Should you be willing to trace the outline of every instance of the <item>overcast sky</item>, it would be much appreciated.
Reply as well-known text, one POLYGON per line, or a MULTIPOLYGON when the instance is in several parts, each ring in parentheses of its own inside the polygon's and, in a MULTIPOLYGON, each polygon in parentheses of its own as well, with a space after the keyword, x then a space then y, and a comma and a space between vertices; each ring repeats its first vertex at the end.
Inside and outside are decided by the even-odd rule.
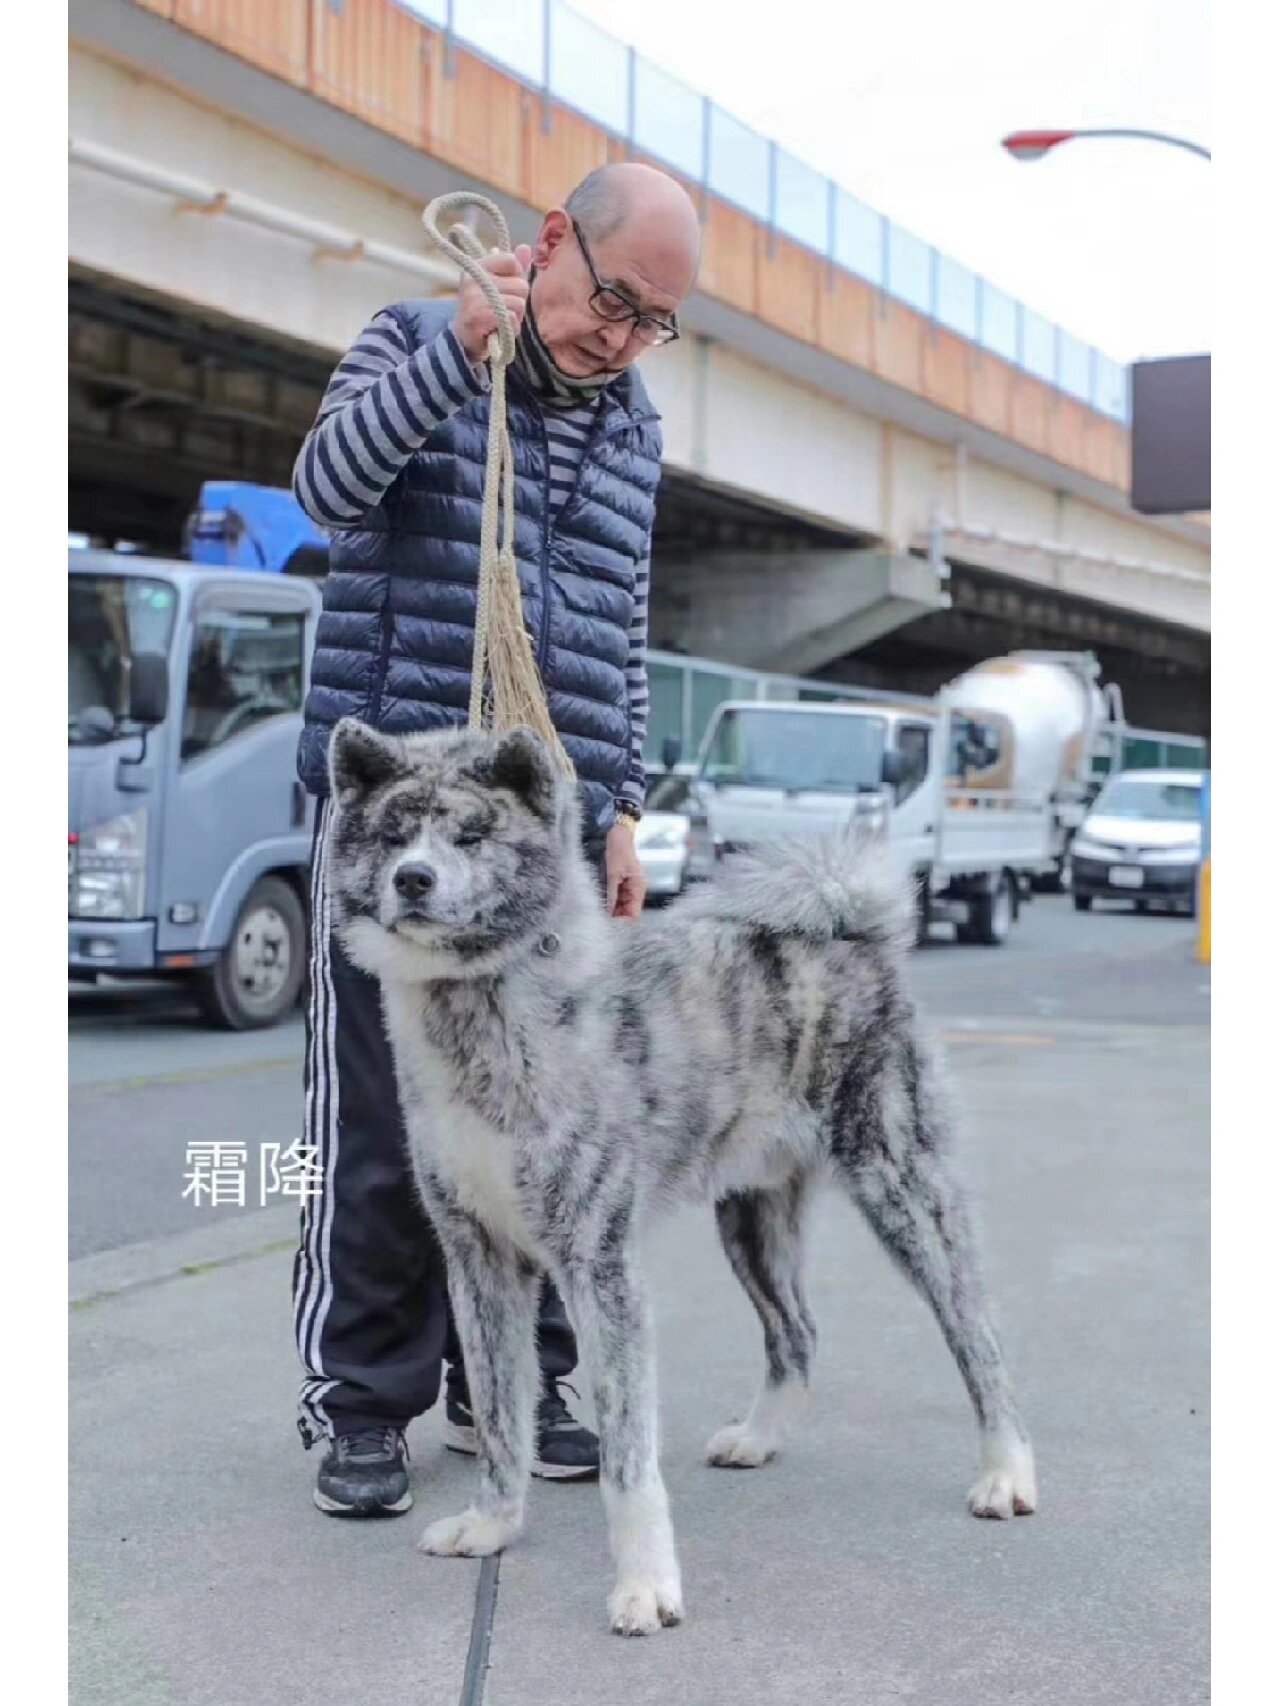
POLYGON ((1209 143, 1209 0, 765 0, 570 0, 579 10, 890 217, 1117 360, 1209 349, 1209 166, 1190 154, 1139 143, 1081 141, 1031 166, 1014 163, 999 149, 999 138, 1016 128, 1115 125, 1170 131, 1209 143))

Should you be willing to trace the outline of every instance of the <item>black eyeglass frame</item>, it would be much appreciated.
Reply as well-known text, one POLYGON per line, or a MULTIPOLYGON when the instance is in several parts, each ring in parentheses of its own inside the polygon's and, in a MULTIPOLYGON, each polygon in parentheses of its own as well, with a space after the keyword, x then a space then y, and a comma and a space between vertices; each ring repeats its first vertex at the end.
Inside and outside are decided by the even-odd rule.
POLYGON ((571 216, 571 225, 594 286, 589 304, 598 317, 608 323, 616 324, 630 318, 632 324, 631 337, 642 336, 645 325, 654 327, 658 335, 645 341, 650 348, 663 347, 677 340, 681 335, 678 320, 675 314, 668 320, 641 310, 624 295, 615 285, 607 284, 600 278, 578 221, 571 216), (600 297, 610 297, 623 306, 625 313, 613 314, 602 311, 598 303, 600 297))

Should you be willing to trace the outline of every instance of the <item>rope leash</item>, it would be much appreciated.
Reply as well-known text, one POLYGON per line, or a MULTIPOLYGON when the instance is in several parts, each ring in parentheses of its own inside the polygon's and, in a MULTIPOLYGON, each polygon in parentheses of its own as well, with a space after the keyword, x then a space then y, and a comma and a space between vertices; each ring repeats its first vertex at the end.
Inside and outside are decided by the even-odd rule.
POLYGON ((468 725, 473 730, 530 727, 547 743, 560 767, 572 776, 573 768, 553 724, 524 619, 522 595, 514 547, 515 505, 514 467, 507 416, 506 373, 516 351, 516 331, 495 280, 482 264, 486 251, 474 232, 459 222, 445 233, 444 218, 460 209, 475 207, 493 224, 501 252, 510 252, 510 234, 501 210, 489 198, 462 190, 435 198, 421 216, 428 238, 480 288, 493 312, 497 329, 489 335, 487 360, 492 380, 481 520, 479 580, 468 725))

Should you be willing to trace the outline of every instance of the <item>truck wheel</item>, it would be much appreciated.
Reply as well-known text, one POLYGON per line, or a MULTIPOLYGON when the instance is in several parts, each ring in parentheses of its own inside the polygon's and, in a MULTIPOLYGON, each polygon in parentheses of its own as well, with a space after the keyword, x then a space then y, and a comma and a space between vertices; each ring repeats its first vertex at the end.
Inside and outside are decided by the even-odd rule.
POLYGON ((197 994, 204 1015, 218 1027, 235 1030, 263 1028, 277 1023, 296 1003, 304 974, 306 927, 302 906, 293 888, 281 878, 270 876, 260 879, 250 891, 235 922, 228 944, 216 963, 198 975, 197 994))
POLYGON ((1007 872, 1002 872, 994 889, 989 893, 976 896, 970 905, 968 932, 962 939, 990 946, 1003 945, 1010 933, 1016 914, 1016 903, 1013 886, 1007 872))
POLYGON ((1086 912, 1090 910, 1093 898, 1091 895, 1081 894, 1075 894, 1073 897, 1073 903, 1075 911, 1080 912, 1086 912))

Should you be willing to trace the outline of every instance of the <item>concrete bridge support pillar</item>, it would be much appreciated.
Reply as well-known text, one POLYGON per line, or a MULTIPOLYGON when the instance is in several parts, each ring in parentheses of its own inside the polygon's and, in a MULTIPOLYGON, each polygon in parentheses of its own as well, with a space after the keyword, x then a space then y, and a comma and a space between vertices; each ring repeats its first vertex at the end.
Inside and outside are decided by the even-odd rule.
POLYGON ((667 551, 655 562, 650 631, 654 646, 670 646, 742 666, 791 674, 808 674, 923 615, 949 607, 945 583, 929 560, 907 554, 873 549, 770 551, 707 549, 685 556, 667 551))

